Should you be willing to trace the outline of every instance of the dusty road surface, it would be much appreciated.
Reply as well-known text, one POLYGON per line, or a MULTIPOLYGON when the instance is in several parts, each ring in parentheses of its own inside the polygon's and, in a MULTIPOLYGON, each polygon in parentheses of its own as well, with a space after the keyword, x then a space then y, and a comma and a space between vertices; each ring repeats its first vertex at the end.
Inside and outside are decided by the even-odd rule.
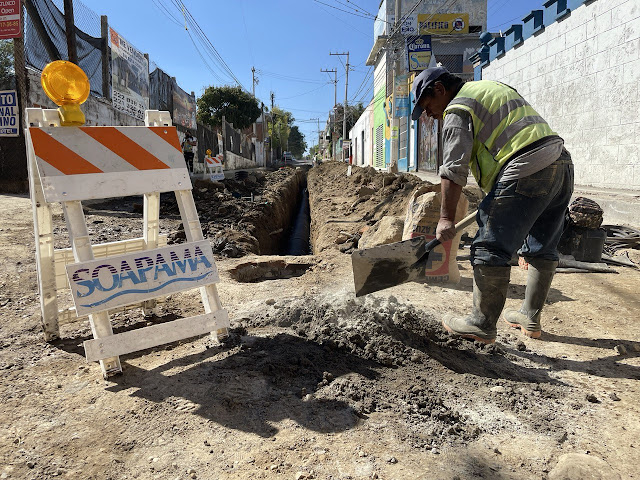
MULTIPOLYGON (((530 340, 500 323, 497 344, 488 347, 447 337, 439 323, 444 312, 465 312, 471 304, 471 270, 468 260, 461 260, 462 282, 454 287, 412 283, 355 299, 348 252, 357 246, 358 232, 387 216, 402 216, 407 198, 420 181, 411 175, 398 178, 356 168, 349 178, 344 165, 328 164, 313 168, 308 175, 313 256, 277 256, 288 226, 278 199, 304 183, 294 169, 251 178, 239 185, 198 185, 194 190, 202 222, 218 256, 221 301, 231 314, 232 334, 224 345, 205 336, 121 357, 124 374, 103 380, 98 365, 84 361, 82 342, 92 337, 89 325, 83 321, 61 326, 61 339, 46 344, 41 330, 30 201, 24 196, 0 196, 1 289, 0 294, 0 478, 27 479, 408 479, 628 479, 640 477, 640 273, 630 268, 616 268, 617 273, 557 274, 544 312, 542 340, 530 340), (248 189, 255 193, 254 201, 247 200, 248 189)), ((96 243, 141 236, 140 199, 122 199, 87 206, 87 220, 96 243)), ((160 306, 160 316, 146 319, 136 310, 113 316, 115 332, 202 312, 199 294, 188 292, 174 295, 160 306)), ((169 199, 160 226, 172 242, 183 241, 175 211, 169 199)), ((514 266, 507 307, 518 306, 523 297, 526 273, 514 266)), ((66 247, 64 219, 56 209, 56 248, 66 247)))

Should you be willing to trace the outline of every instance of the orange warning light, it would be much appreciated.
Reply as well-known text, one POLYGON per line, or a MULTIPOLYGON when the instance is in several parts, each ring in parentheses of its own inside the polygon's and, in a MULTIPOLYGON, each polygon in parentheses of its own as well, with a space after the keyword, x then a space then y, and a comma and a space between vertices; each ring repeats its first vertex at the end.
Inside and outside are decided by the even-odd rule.
POLYGON ((90 85, 88 77, 82 69, 73 63, 67 61, 59 60, 49 63, 43 70, 41 76, 41 83, 44 90, 47 95, 54 103, 60 107, 58 110, 61 118, 61 125, 66 126, 73 126, 84 125, 85 121, 84 115, 78 106, 86 101, 90 92, 90 85))

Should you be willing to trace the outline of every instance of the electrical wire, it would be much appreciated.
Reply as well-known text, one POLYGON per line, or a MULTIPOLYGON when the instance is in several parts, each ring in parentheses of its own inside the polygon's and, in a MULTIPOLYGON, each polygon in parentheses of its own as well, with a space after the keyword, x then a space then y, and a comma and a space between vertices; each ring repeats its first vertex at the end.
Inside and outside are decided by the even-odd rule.
POLYGON ((231 69, 211 42, 189 10, 187 8, 182 0, 172 0, 175 6, 179 8, 182 12, 186 22, 195 31, 203 45, 209 50, 210 56, 213 55, 213 57, 222 68, 243 90, 248 91, 238 79, 231 69))
POLYGON ((326 6, 340 11, 346 13, 363 18, 370 19, 372 19, 370 17, 356 13, 352 11, 345 10, 334 6, 323 2, 319 0, 312 0, 315 2, 326 6))
POLYGON ((287 97, 281 97, 281 100, 288 100, 288 99, 300 97, 319 90, 326 87, 326 86, 330 84, 328 82, 318 87, 313 89, 306 92, 300 94, 287 97))
POLYGON ((320 6, 319 7, 320 9, 324 11, 328 14, 344 23, 349 26, 351 30, 360 33, 368 38, 370 38, 370 34, 363 32, 351 24, 340 17, 336 15, 335 15, 328 10, 320 6))
POLYGON ((308 83, 323 84, 326 82, 319 80, 305 79, 305 78, 290 76, 274 72, 270 72, 256 68, 256 72, 263 75, 283 80, 295 82, 308 83))
POLYGON ((177 18, 173 16, 161 0, 151 0, 160 12, 172 22, 177 25, 181 27, 183 25, 179 22, 177 18))
POLYGON ((377 16, 358 8, 348 3, 345 3, 340 0, 334 0, 335 2, 356 12, 357 13, 363 14, 368 16, 373 19, 377 16))

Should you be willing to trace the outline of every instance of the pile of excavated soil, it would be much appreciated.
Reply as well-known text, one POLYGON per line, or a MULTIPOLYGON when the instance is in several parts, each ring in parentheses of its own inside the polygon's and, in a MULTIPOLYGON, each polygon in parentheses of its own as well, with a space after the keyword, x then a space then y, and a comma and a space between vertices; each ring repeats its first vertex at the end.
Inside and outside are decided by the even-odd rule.
MULTIPOLYGON (((546 372, 526 369, 526 364, 502 347, 452 339, 444 331, 434 315, 399 302, 395 297, 381 298, 347 299, 342 295, 279 300, 265 311, 245 313, 240 322, 243 331, 268 327, 283 327, 297 336, 285 336, 284 357, 269 354, 265 374, 277 377, 276 385, 296 385, 286 377, 309 377, 309 382, 296 394, 310 399, 348 404, 358 416, 387 412, 400 417, 406 428, 406 440, 412 448, 432 449, 443 445, 464 444, 485 433, 526 429, 562 438, 569 417, 578 418, 583 403, 568 388, 550 378, 546 372), (314 355, 308 356, 309 342, 320 347, 312 349, 314 355), (390 388, 389 378, 393 378, 398 388, 390 388), (455 374, 470 369, 474 374, 455 374)), ((251 340, 245 348, 260 350, 272 340, 251 340)))
MULTIPOLYGON (((308 174, 308 185, 312 220, 311 229, 311 242, 313 252, 317 254, 329 248, 345 253, 350 253, 356 248, 363 233, 368 229, 376 226, 385 217, 396 217, 400 223, 404 222, 407 204, 414 190, 419 187, 432 185, 411 174, 397 175, 378 171, 371 167, 351 167, 351 175, 347 175, 349 166, 342 162, 327 162, 313 168, 308 174)), ((478 188, 464 187, 463 192, 469 201, 469 209, 476 209, 480 198, 480 192, 478 188)), ((433 191, 439 191, 439 185, 433 185, 433 191)))

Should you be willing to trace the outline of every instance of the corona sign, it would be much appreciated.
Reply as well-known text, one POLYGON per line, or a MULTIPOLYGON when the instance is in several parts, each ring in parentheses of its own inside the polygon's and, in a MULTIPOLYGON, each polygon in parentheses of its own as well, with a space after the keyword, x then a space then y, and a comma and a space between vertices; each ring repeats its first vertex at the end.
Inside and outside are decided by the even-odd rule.
POLYGON ((422 71, 428 67, 431 57, 432 50, 431 45, 431 35, 421 35, 407 42, 407 50, 409 70, 411 72, 422 71))

